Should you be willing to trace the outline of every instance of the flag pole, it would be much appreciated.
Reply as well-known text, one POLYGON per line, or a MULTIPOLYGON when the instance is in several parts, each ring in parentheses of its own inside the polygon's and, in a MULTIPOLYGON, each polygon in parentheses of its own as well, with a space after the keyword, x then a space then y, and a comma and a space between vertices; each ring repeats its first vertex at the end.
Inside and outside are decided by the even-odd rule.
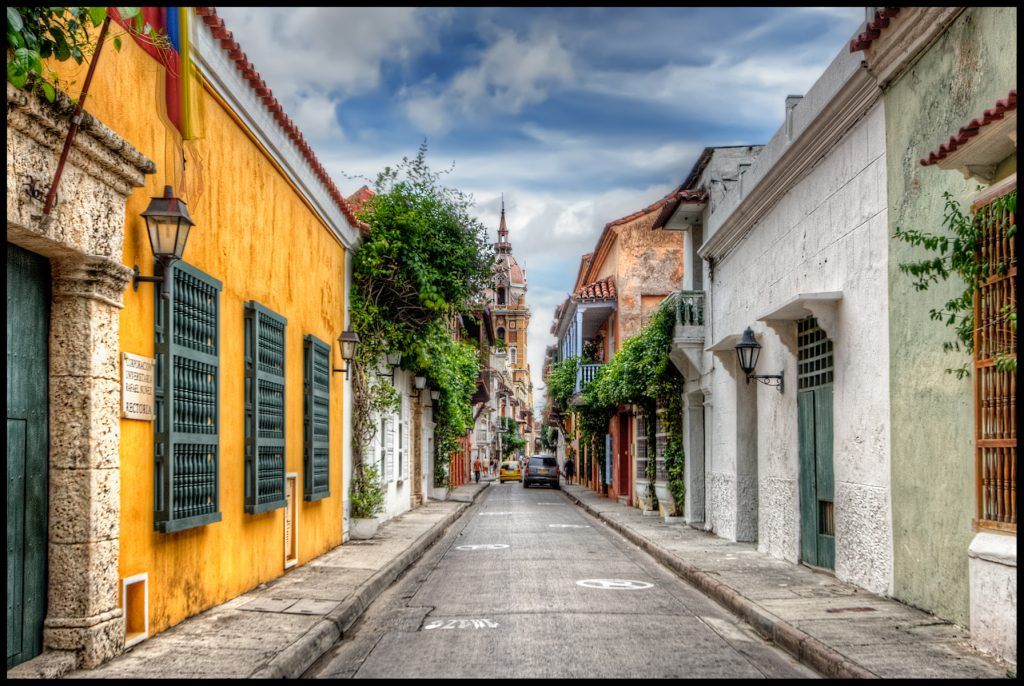
POLYGON ((71 145, 82 120, 82 113, 90 85, 100 54, 110 22, 110 15, 105 17, 98 39, 96 48, 89 67, 84 85, 71 120, 71 124, 62 150, 54 177, 48 192, 43 210, 43 215, 48 215, 52 209, 55 202, 56 193, 71 145))

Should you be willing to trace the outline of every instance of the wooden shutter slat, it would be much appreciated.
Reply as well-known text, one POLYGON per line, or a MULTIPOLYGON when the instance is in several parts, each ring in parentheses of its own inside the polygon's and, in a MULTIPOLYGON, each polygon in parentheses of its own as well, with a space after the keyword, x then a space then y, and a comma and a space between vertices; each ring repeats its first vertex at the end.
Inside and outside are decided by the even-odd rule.
POLYGON ((164 286, 169 296, 165 300, 156 288, 157 419, 155 424, 156 476, 154 528, 162 533, 177 531, 220 521, 219 494, 219 294, 222 288, 222 282, 179 260, 167 267, 164 286))
POLYGON ((305 346, 305 390, 304 407, 305 429, 304 470, 304 496, 307 501, 318 500, 330 496, 329 483, 329 468, 330 366, 330 346, 314 336, 306 335, 304 340, 305 346))
POLYGON ((245 507, 247 513, 256 514, 286 507, 285 408, 285 335, 287 320, 283 317, 254 301, 245 303, 245 369, 246 415, 245 507))

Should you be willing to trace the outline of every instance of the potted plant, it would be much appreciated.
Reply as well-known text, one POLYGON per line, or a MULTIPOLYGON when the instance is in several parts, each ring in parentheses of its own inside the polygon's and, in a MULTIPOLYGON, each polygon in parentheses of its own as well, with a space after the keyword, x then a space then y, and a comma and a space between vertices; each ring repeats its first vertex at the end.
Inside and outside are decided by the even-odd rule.
POLYGON ((435 458, 434 475, 434 490, 433 497, 438 500, 446 500, 449 493, 449 480, 446 461, 441 461, 435 458))
POLYGON ((356 473, 350 488, 351 510, 351 523, 350 536, 354 539, 361 540, 370 539, 376 534, 379 522, 375 516, 384 510, 384 493, 380 483, 378 471, 376 467, 363 464, 356 473))

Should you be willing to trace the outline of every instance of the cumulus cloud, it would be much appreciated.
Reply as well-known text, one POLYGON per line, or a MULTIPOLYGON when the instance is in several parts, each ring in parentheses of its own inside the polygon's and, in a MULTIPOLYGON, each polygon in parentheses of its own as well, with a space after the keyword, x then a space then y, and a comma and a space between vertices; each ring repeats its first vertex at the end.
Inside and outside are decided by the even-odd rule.
POLYGON ((506 115, 517 115, 526 106, 544 102, 551 90, 570 81, 574 74, 571 57, 554 33, 533 33, 521 41, 513 32, 503 34, 483 52, 478 63, 459 72, 439 92, 435 92, 436 84, 426 83, 407 92, 404 108, 409 119, 424 132, 431 134, 445 133, 455 125, 460 117, 487 115, 501 112, 506 115))
POLYGON ((316 7, 263 8, 222 7, 218 12, 279 100, 305 133, 324 138, 341 133, 340 124, 327 122, 346 98, 366 93, 380 86, 383 65, 389 62, 405 62, 427 52, 439 49, 438 30, 451 16, 450 11, 430 8, 359 7, 325 9, 316 7))

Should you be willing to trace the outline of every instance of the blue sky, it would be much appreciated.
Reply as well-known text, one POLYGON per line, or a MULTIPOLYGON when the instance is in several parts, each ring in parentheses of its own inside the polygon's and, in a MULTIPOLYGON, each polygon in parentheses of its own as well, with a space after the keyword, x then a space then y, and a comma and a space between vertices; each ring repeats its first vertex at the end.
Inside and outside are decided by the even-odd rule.
POLYGON ((540 368, 554 309, 572 286, 581 253, 591 251, 605 223, 642 208, 681 183, 704 146, 766 143, 783 121, 785 95, 805 93, 855 33, 866 15, 863 7, 843 8, 259 8, 219 7, 218 12, 346 195, 382 168, 414 153, 425 137, 434 169, 455 165, 448 183, 475 195, 477 214, 496 236, 500 195, 504 194, 513 250, 527 273, 533 315, 529 330, 529 354, 538 405, 542 400, 540 368))

